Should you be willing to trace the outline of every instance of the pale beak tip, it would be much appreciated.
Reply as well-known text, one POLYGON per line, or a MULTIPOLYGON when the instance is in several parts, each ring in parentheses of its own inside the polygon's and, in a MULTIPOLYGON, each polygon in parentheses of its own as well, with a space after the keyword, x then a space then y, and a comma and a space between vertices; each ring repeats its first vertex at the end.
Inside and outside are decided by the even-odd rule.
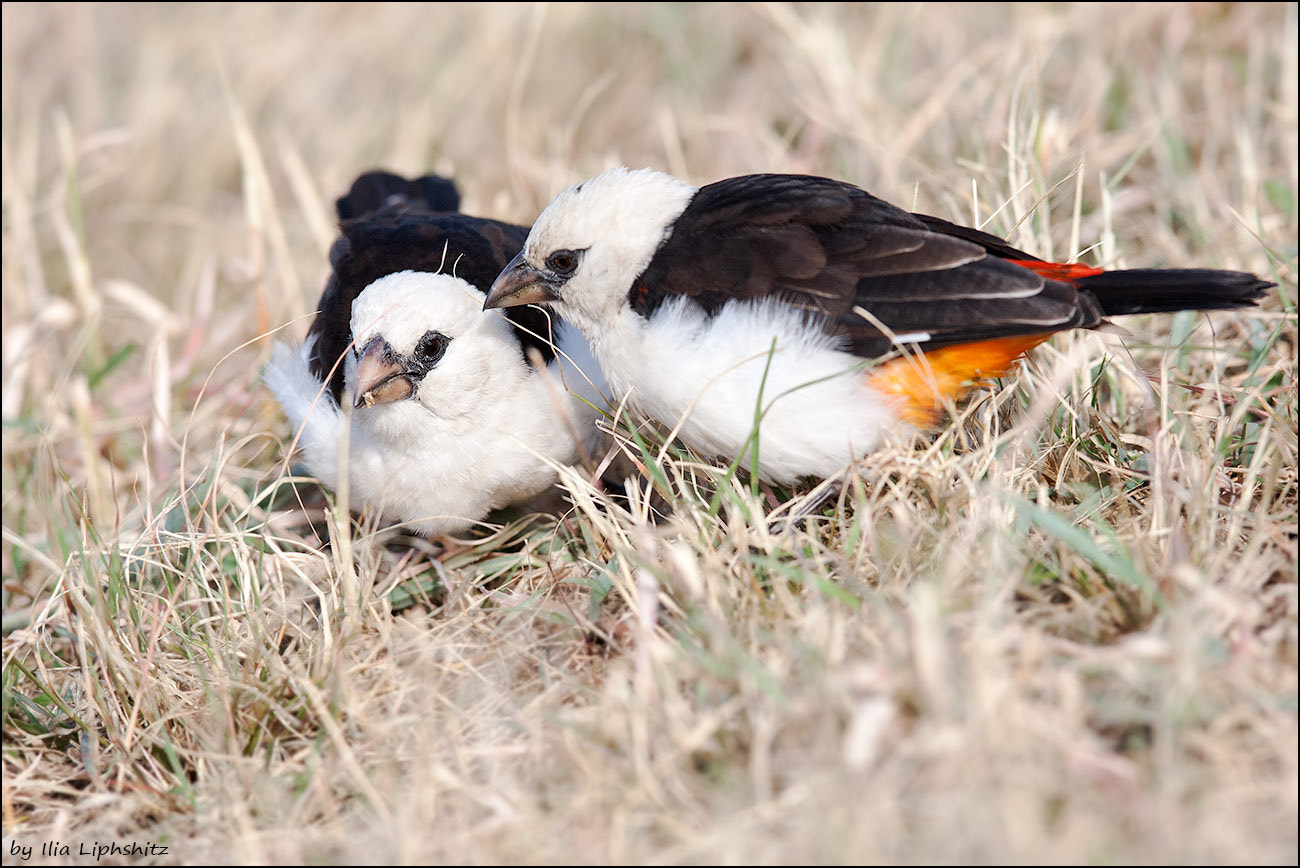
POLYGON ((504 307, 504 303, 515 290, 512 279, 516 273, 516 269, 508 269, 497 277, 484 300, 483 311, 504 307))
POLYGON ((558 301, 559 297, 550 279, 528 266, 526 262, 510 264, 495 280, 484 301, 483 310, 512 307, 530 304, 541 304, 558 301))

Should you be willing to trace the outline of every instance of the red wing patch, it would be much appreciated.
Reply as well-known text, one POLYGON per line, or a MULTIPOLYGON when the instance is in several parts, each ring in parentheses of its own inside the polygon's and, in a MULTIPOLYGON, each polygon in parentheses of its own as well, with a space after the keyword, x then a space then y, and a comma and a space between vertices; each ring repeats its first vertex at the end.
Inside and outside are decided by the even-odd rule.
POLYGON ((1034 260, 1006 260, 1012 263, 1033 271, 1041 276, 1053 280, 1069 282, 1103 273, 1102 269, 1078 263, 1053 263, 1034 260))

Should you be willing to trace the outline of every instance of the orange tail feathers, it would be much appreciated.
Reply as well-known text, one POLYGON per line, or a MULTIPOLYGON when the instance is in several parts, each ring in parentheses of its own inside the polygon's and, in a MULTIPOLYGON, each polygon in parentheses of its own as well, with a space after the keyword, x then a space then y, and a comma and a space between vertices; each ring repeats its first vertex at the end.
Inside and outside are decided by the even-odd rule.
POLYGON ((1004 338, 942 347, 919 355, 904 355, 873 368, 868 374, 868 385, 888 396, 898 399, 901 413, 905 420, 920 427, 929 427, 937 424, 941 417, 945 399, 957 400, 967 391, 985 380, 1005 376, 1019 358, 1031 349, 1049 338, 1050 333, 1004 338))

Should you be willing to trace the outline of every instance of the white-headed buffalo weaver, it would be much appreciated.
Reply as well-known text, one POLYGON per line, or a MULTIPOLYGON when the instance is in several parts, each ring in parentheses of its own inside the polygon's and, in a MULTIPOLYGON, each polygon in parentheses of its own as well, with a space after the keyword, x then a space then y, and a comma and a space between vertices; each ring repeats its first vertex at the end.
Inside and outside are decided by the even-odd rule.
POLYGON ((487 297, 487 309, 542 302, 583 332, 617 399, 629 393, 631 403, 701 453, 731 459, 747 454, 758 418, 760 476, 784 484, 806 476, 831 477, 878 447, 889 431, 933 423, 944 403, 981 379, 1001 376, 1025 352, 1061 330, 1098 327, 1111 315, 1248 307, 1272 285, 1249 274, 1214 270, 1102 270, 1085 265, 1043 262, 991 234, 897 208, 846 182, 799 175, 749 175, 696 188, 658 171, 619 168, 566 189, 540 214, 522 249, 497 278, 487 297))
POLYGON ((461 531, 500 507, 530 498, 555 483, 557 464, 572 464, 601 438, 593 422, 604 384, 579 332, 534 308, 485 315, 483 290, 522 245, 528 228, 456 213, 460 198, 451 182, 433 175, 410 182, 386 172, 363 174, 337 205, 342 234, 330 253, 332 269, 307 339, 298 350, 278 343, 264 377, 292 424, 305 466, 327 487, 337 488, 340 467, 345 467, 354 502, 428 536, 461 531), (345 399, 353 403, 347 456, 340 462, 340 434, 349 417, 341 408, 345 399), (537 367, 529 359, 530 349, 544 363, 537 367))

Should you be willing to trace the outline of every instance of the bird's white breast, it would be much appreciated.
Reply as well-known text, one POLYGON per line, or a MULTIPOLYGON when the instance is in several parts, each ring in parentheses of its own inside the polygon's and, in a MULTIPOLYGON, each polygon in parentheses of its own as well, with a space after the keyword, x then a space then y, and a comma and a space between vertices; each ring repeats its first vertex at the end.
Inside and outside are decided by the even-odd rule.
POLYGON ((604 384, 575 332, 566 328, 559 333, 573 360, 561 376, 558 362, 545 371, 534 371, 513 360, 513 351, 503 354, 501 370, 516 376, 492 378, 484 390, 441 394, 434 410, 420 401, 406 400, 357 409, 351 413, 347 456, 340 456, 341 430, 348 420, 309 369, 310 341, 298 352, 279 344, 264 376, 284 407, 308 470, 334 490, 341 472, 347 475, 353 505, 375 510, 426 535, 462 531, 497 508, 526 499, 548 488, 555 480, 555 464, 574 463, 582 453, 578 443, 594 451, 599 433, 593 422, 604 384), (458 403, 469 412, 450 412, 458 403), (566 392, 566 385, 588 400, 566 392))
POLYGON ((886 432, 902 426, 888 398, 866 385, 863 360, 839 348, 838 341, 806 322, 802 313, 773 301, 731 302, 710 318, 689 298, 663 304, 647 321, 628 310, 597 344, 596 351, 617 398, 630 389, 632 403, 645 414, 671 427, 680 424, 679 437, 696 451, 730 460, 742 454, 742 466, 750 466, 751 435, 757 423, 760 472, 765 479, 788 484, 804 476, 832 476, 879 446, 886 432))
POLYGON ((574 436, 593 428, 585 406, 577 403, 549 373, 532 372, 503 400, 481 404, 473 419, 437 417, 417 401, 404 401, 372 408, 360 408, 353 413, 350 480, 361 501, 382 507, 384 512, 427 534, 460 530, 493 510, 532 497, 555 482, 555 464, 575 463, 580 451, 574 436))

